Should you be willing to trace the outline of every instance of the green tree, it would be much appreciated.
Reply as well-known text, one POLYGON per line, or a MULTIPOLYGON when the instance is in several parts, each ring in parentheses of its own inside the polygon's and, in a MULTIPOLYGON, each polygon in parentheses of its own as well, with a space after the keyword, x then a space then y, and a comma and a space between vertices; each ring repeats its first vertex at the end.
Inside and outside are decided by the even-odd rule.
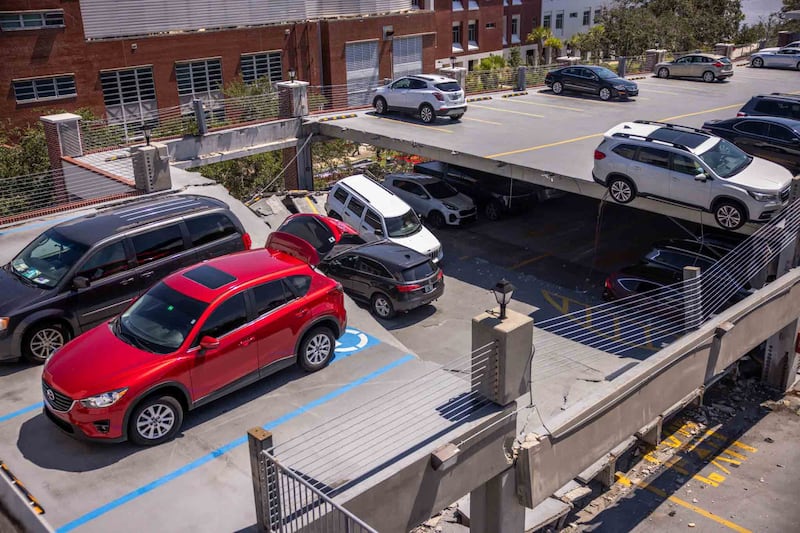
POLYGON ((514 46, 510 48, 509 53, 508 66, 515 69, 521 65, 522 63, 521 51, 519 46, 514 46))
POLYGON ((553 53, 557 53, 563 46, 562 40, 552 35, 544 41, 544 46, 546 50, 546 62, 549 64, 553 62, 552 57, 553 53))
POLYGON ((476 67, 476 70, 491 70, 503 68, 506 66, 506 61, 502 56, 498 55, 490 54, 489 56, 482 59, 480 61, 476 67))
POLYGON ((536 57, 535 65, 538 65, 540 61, 544 56, 544 43, 548 38, 552 37, 551 29, 540 26, 533 29, 526 37, 526 43, 537 43, 538 54, 534 57, 536 57))

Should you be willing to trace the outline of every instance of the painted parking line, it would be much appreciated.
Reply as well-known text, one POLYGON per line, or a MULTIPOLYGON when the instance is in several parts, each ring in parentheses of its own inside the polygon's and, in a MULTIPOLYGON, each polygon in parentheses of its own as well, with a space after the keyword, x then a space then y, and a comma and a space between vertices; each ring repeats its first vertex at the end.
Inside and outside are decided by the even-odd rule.
POLYGON ((539 255, 519 262, 510 267, 509 266, 510 270, 516 270, 526 265, 531 264, 547 257, 553 255, 549 253, 545 253, 540 255, 539 255))
POLYGON ((544 118, 544 115, 529 113, 498 108, 496 107, 485 106, 477 104, 472 104, 471 107, 475 107, 488 110, 500 112, 515 114, 537 118, 544 118))
POLYGON ((39 410, 43 407, 43 402, 39 402, 13 412, 0 416, 0 423, 7 421, 32 411, 39 410))
POLYGON ((726 110, 728 109, 739 108, 744 105, 744 101, 739 103, 730 105, 707 109, 703 110, 670 117, 659 119, 660 122, 667 122, 675 120, 692 116, 700 115, 717 111, 726 110))
MULTIPOLYGON (((242 436, 179 468, 110 502, 91 511, 57 528, 55 533, 65 533, 73 530, 169 482, 187 473, 192 471, 238 447, 247 443, 247 436, 242 436)), ((305 413, 309 410, 327 403, 351 390, 372 380, 408 362, 416 359, 413 355, 408 354, 376 370, 306 404, 262 426, 265 430, 271 430, 305 413)))
MULTIPOLYGON (((408 126, 413 127, 422 128, 427 130, 438 131, 446 133, 453 133, 452 131, 445 128, 441 128, 429 125, 416 124, 412 122, 400 121, 404 126, 408 126)), ((363 116, 378 120, 392 120, 392 119, 371 115, 368 114, 363 116)))
POLYGON ((494 125, 502 126, 504 124, 496 122, 480 119, 478 119, 470 117, 465 117, 460 120, 472 121, 494 125))
POLYGON ((587 112, 589 108, 581 108, 551 104, 546 104, 539 102, 533 102, 529 100, 517 99, 513 99, 508 101, 521 104, 539 106, 567 110, 577 112, 587 112))
POLYGON ((319 214, 319 211, 315 205, 310 198, 311 197, 306 196, 305 199, 313 213, 318 214, 319 214))
POLYGON ((485 156, 485 157, 490 159, 538 150, 551 147, 570 143, 602 136, 604 133, 595 133, 597 134, 592 134, 563 140, 551 143, 543 144, 511 151, 493 154, 485 156))

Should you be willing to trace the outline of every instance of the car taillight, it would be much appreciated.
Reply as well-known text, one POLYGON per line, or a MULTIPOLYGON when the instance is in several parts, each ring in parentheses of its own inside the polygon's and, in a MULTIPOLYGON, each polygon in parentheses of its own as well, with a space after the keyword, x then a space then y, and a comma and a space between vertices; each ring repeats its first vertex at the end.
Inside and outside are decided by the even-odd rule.
POLYGON ((601 160, 605 158, 606 156, 604 153, 598 150, 595 150, 594 153, 594 159, 597 160, 601 160))
POLYGON ((336 282, 334 289, 339 292, 342 293, 344 292, 343 287, 343 286, 340 282, 336 282))
POLYGON ((416 284, 411 284, 409 285, 397 285, 396 288, 399 292, 403 293, 404 292, 412 292, 417 290, 422 289, 422 285, 416 284))
POLYGON ((440 269, 438 272, 437 277, 437 281, 441 280, 443 277, 443 271, 440 269))
POLYGON ((717 61, 713 63, 713 66, 719 68, 723 67, 725 65, 722 62, 718 61, 717 61))
POLYGON ((747 114, 743 112, 739 111, 741 112, 737 112, 737 117, 742 117, 747 116, 747 114))
POLYGON ((612 285, 611 278, 607 278, 605 281, 604 286, 606 289, 610 290, 612 289, 612 285))
POLYGON ((433 95, 438 101, 444 101, 445 99, 443 94, 439 92, 434 92, 433 95))
POLYGON ((245 250, 250 250, 252 245, 252 240, 249 234, 250 233, 244 233, 242 236, 242 240, 245 250))

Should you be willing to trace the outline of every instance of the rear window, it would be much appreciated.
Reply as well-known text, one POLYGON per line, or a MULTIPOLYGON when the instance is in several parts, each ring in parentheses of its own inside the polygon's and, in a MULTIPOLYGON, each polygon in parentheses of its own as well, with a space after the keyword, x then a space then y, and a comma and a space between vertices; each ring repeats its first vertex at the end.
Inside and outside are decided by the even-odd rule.
POLYGON ((403 281, 416 281, 430 277, 435 272, 437 268, 432 261, 427 261, 401 271, 400 276, 403 281))
POLYGON ((729 58, 722 56, 724 57, 720 57, 716 60, 724 64, 731 64, 731 62, 729 58))
POLYGON ((185 220, 190 234, 193 246, 200 246, 238 233, 237 229, 231 220, 225 215, 221 213, 214 213, 185 220))
POLYGON ((338 200, 343 204, 344 204, 347 198, 347 193, 343 188, 339 187, 334 192, 334 197, 338 200))
POLYGON ((461 88, 457 82, 451 81, 453 82, 443 82, 435 84, 435 87, 440 90, 446 92, 456 92, 461 90, 461 88))
POLYGON ((765 99, 759 99, 753 108, 758 112, 766 115, 786 117, 800 119, 800 103, 793 103, 781 101, 765 99))
POLYGON ((299 217, 288 221, 283 224, 279 230, 296 236, 306 241, 313 246, 322 257, 326 254, 334 247, 335 239, 332 232, 323 223, 312 217, 299 217))
POLYGON ((636 151, 636 147, 632 145, 626 144, 622 144, 613 148, 613 152, 627 159, 631 159, 631 160, 635 158, 636 151))

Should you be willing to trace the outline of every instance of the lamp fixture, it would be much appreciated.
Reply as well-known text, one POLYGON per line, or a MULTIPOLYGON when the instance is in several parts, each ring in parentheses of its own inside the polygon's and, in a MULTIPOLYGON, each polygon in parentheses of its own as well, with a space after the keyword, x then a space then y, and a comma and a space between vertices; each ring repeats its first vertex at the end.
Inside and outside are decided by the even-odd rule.
POLYGON ((450 67, 453 68, 455 67, 456 56, 450 56, 450 67))
POLYGON ((148 124, 144 124, 143 126, 142 124, 141 131, 142 131, 145 138, 146 144, 146 146, 150 146, 150 142, 152 131, 152 126, 148 124))
POLYGON ((503 279, 496 283, 492 290, 493 293, 497 302, 500 306, 500 320, 506 319, 506 306, 511 300, 515 287, 510 282, 505 279, 503 279))
POLYGON ((288 71, 289 80, 290 82, 294 82, 296 78, 296 71, 295 69, 290 67, 288 71))

